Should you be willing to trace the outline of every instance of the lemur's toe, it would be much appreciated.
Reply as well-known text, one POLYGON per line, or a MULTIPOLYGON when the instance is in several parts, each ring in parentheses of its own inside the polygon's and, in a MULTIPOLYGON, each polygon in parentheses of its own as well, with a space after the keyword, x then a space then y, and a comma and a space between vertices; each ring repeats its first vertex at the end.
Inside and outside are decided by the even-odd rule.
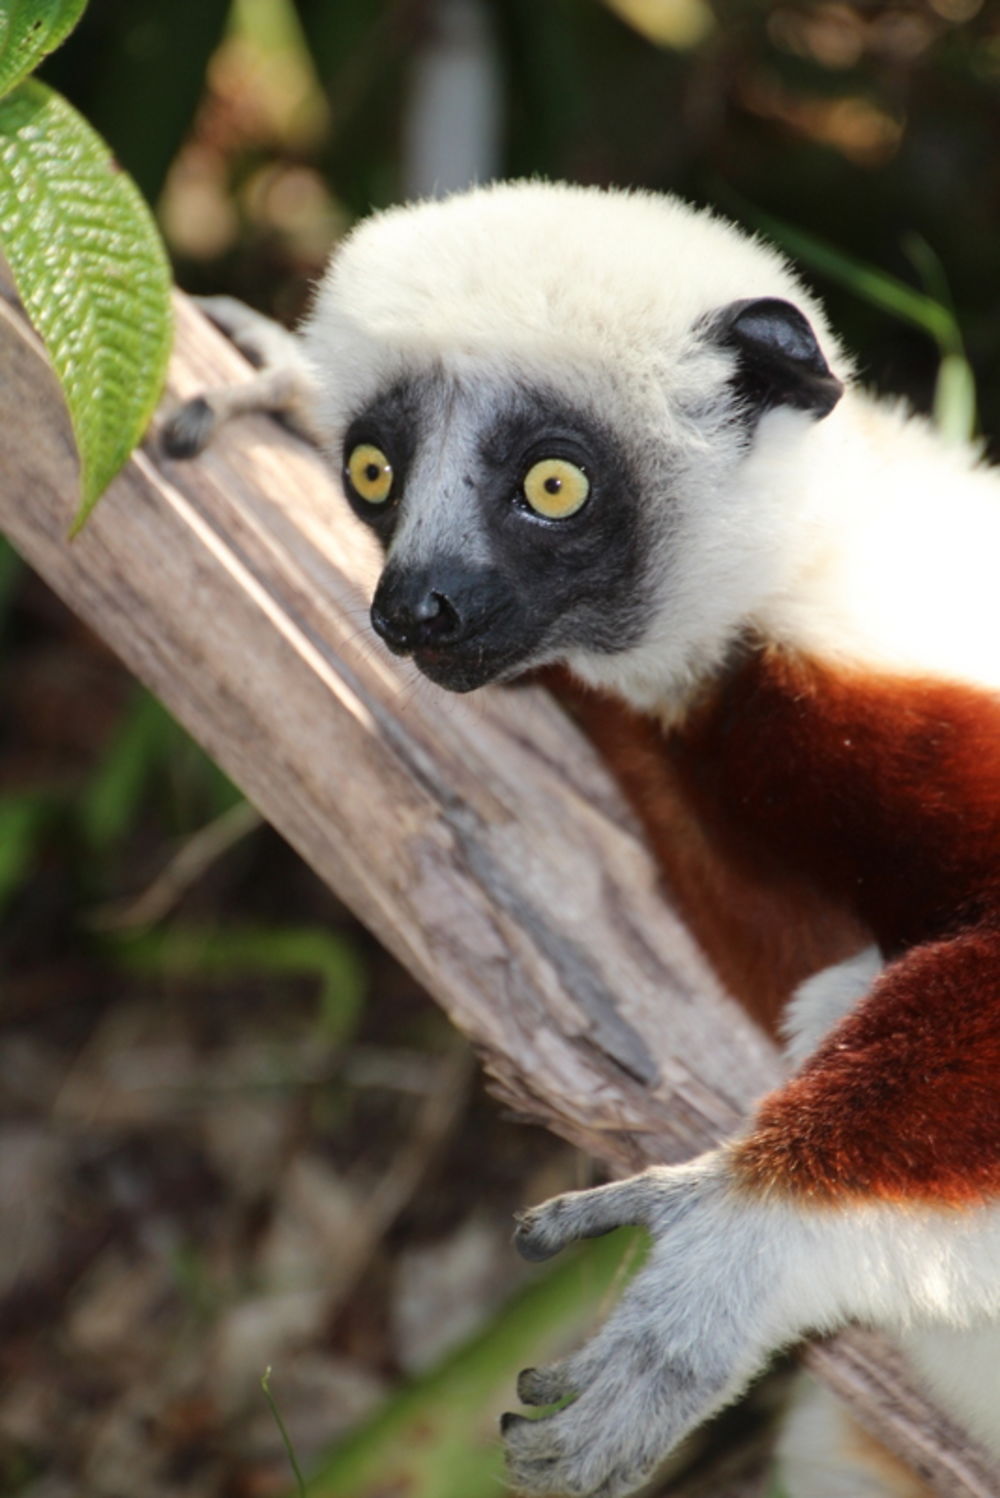
POLYGON ((564 1235, 554 1232, 551 1220, 545 1214, 545 1208, 536 1208, 517 1216, 513 1242, 518 1252, 525 1259, 532 1262, 540 1262, 548 1259, 558 1253, 565 1243, 571 1241, 571 1235, 564 1235))
POLYGON ((570 1360, 543 1368, 527 1368, 520 1373, 517 1382, 517 1395, 522 1404, 532 1406, 543 1406, 557 1403, 579 1392, 578 1388, 573 1379, 570 1360))
POLYGON ((534 1261, 547 1259, 575 1240, 603 1235, 625 1225, 648 1224, 657 1204, 658 1194, 655 1186, 643 1186, 643 1177, 559 1196, 518 1216, 514 1239, 515 1246, 524 1258, 534 1261))
POLYGON ((209 445, 217 426, 217 414, 210 402, 201 396, 186 401, 168 420, 161 431, 160 444, 167 456, 174 459, 188 459, 198 456, 209 445))
POLYGON ((527 1462, 552 1461, 561 1454, 562 1444, 554 1424, 554 1416, 529 1417, 507 1411, 500 1419, 500 1431, 504 1439, 509 1465, 516 1467, 519 1455, 527 1462))

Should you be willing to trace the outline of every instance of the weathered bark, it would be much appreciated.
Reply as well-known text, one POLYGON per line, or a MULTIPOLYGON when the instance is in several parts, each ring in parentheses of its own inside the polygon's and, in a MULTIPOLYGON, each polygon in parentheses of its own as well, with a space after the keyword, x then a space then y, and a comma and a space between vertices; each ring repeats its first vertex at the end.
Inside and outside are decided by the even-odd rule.
MULTIPOLYGON (((0 304, 3 428, 0 528, 53 588, 119 653, 313 867, 423 983, 475 1045, 499 1095, 617 1169, 688 1157, 728 1133, 780 1073, 774 1049, 721 990, 683 927, 662 901, 655 867, 619 794, 586 741, 539 688, 528 687, 449 698, 381 651, 366 626, 366 595, 377 561, 318 456, 268 423, 248 418, 194 464, 169 463, 149 444, 132 459, 75 542, 65 538, 75 501, 76 465, 68 420, 38 343, 16 312, 0 304)), ((841 1336, 816 1353, 816 1368, 893 1449, 912 1458, 943 1495, 999 1495, 1000 1481, 982 1456, 942 1429, 870 1347, 841 1336)), ((171 398, 246 375, 243 361, 180 299, 171 398)))

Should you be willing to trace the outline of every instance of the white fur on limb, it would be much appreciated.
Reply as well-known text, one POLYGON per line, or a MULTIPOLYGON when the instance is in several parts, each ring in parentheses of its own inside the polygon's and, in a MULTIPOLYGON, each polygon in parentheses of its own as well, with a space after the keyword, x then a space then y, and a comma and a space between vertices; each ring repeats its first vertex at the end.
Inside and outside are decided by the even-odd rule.
MULTIPOLYGON (((521 1218, 517 1240, 530 1257, 546 1257, 570 1241, 628 1223, 645 1225, 654 1237, 649 1260, 593 1341, 556 1368, 530 1373, 518 1391, 528 1403, 550 1403, 574 1394, 576 1400, 554 1418, 508 1420, 506 1433, 514 1483, 526 1491, 614 1497, 637 1487, 667 1449, 738 1393, 774 1352, 811 1331, 825 1332, 854 1319, 908 1334, 916 1326, 961 1336, 1000 1316, 1000 1208, 951 1215, 913 1208, 905 1213, 878 1203, 841 1211, 752 1197, 731 1182, 725 1149, 681 1167, 656 1168, 625 1182, 554 1199, 521 1218)), ((1000 1420, 980 1431, 1000 1451, 1000 1420)))

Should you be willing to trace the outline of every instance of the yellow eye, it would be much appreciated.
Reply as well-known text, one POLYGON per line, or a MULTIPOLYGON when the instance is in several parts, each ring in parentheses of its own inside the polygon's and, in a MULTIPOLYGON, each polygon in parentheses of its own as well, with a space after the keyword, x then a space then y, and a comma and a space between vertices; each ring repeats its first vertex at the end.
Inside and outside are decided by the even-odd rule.
POLYGON ((372 444, 362 443, 355 447, 350 454, 347 465, 347 476, 354 491, 364 501, 373 505, 383 505, 390 497, 394 477, 392 465, 383 451, 372 444))
POLYGON ((567 460, 556 458, 546 458, 534 464, 524 478, 522 487, 524 496, 531 508, 538 514, 549 519, 565 519, 579 511, 587 499, 590 488, 589 479, 583 470, 567 460))

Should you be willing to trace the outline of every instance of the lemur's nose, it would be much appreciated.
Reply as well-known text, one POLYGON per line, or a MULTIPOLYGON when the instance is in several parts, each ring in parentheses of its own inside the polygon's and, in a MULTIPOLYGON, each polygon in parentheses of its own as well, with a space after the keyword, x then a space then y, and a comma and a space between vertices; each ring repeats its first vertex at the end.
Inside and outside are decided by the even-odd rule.
POLYGON ((372 627, 394 653, 405 655, 415 650, 445 646, 460 638, 464 628, 459 610, 445 591, 425 579, 390 573, 387 569, 376 590, 371 610, 372 627))

